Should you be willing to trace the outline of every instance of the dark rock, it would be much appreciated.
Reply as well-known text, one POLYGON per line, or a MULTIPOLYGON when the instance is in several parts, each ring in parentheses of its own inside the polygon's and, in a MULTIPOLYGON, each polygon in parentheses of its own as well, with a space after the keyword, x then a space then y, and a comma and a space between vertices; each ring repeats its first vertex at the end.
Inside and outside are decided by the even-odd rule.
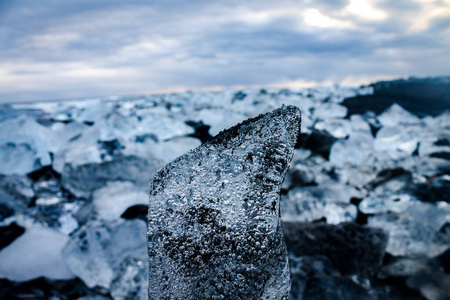
POLYGON ((288 299, 290 285, 287 255, 279 218, 280 193, 281 185, 288 168, 300 130, 300 111, 294 106, 284 106, 279 109, 246 121, 220 133, 216 137, 165 166, 154 178, 150 192, 148 238, 150 262, 149 299, 288 299))
POLYGON ((120 150, 126 148, 122 145, 121 145, 118 139, 112 139, 114 140, 104 141, 98 141, 98 142, 100 145, 100 149, 104 150, 105 151, 107 155, 112 156, 118 155, 120 150))
POLYGON ((341 104, 347 107, 348 111, 347 117, 356 114, 363 114, 368 111, 374 111, 377 115, 381 113, 393 104, 396 103, 403 107, 410 112, 418 116, 422 116, 426 115, 437 116, 450 108, 450 77, 439 77, 437 78, 410 78, 406 80, 382 81, 371 85, 374 89, 373 95, 358 96, 345 99, 341 104))
POLYGON ((433 144, 437 146, 450 146, 450 140, 447 138, 441 138, 437 140, 436 140, 433 144))
POLYGON ((430 270, 423 270, 419 272, 408 278, 407 283, 408 286, 419 290, 423 296, 429 300, 446 300, 450 299, 450 275, 439 272, 434 272, 430 270))
POLYGON ((450 248, 444 252, 436 258, 438 263, 442 268, 445 273, 450 274, 450 248))
POLYGON ((247 96, 248 95, 241 91, 239 91, 235 93, 232 99, 232 103, 237 102, 235 101, 240 101, 244 100, 247 96))
POLYGON ((334 267, 330 260, 325 256, 318 255, 316 256, 304 256, 300 257, 290 256, 289 261, 291 281, 291 288, 290 299, 303 299, 303 294, 305 290, 306 283, 309 278, 316 278, 334 276, 340 276, 340 274, 334 267))
POLYGON ((89 126, 92 126, 96 123, 93 121, 84 121, 83 123, 89 126))
POLYGON ((438 158, 448 160, 450 160, 450 152, 442 151, 440 152, 435 152, 430 154, 429 156, 434 158, 438 158))
POLYGON ((0 221, 2 221, 6 218, 13 215, 14 214, 14 210, 7 205, 3 203, 0 203, 0 221))
POLYGON ((333 277, 327 277, 323 278, 312 278, 306 281, 305 290, 301 299, 308 300, 342 300, 353 299, 366 300, 373 299, 370 295, 368 291, 361 286, 350 280, 345 278, 333 277))
POLYGON ((147 134, 136 136, 135 140, 137 143, 141 143, 145 142, 145 140, 149 139, 155 141, 153 142, 158 142, 158 139, 156 135, 151 133, 150 133, 148 134, 147 134))
POLYGON ((424 300, 419 291, 412 289, 406 285, 406 279, 386 280, 380 280, 370 277, 363 277, 354 275, 350 276, 343 276, 334 267, 330 260, 325 256, 318 255, 297 257, 291 255, 289 259, 292 285, 290 299, 292 300, 315 299, 328 299, 332 300, 339 299, 345 300, 350 299, 363 299, 372 300, 393 299, 424 300))
POLYGON ((368 188, 373 190, 374 189, 379 186, 391 180, 392 179, 400 177, 406 177, 408 181, 412 176, 410 171, 404 169, 399 167, 395 168, 389 169, 385 169, 381 171, 380 171, 375 179, 368 183, 368 188))
POLYGON ((415 150, 413 151, 411 155, 414 156, 419 156, 419 154, 420 144, 422 143, 418 142, 417 143, 415 150))
POLYGON ((292 188, 301 186, 305 186, 318 185, 315 181, 314 174, 311 170, 309 170, 307 166, 299 164, 298 164, 294 166, 294 167, 289 173, 290 180, 290 184, 289 188, 292 188))
POLYGON ((382 125, 381 124, 377 118, 375 113, 371 111, 367 111, 364 115, 363 117, 365 121, 369 124, 371 131, 373 137, 376 137, 377 132, 381 129, 382 125))
POLYGON ((146 205, 135 205, 126 209, 124 213, 122 213, 121 218, 128 219, 141 219, 147 222, 148 206, 146 205))
POLYGON ((196 131, 188 136, 190 136, 196 138, 197 138, 203 143, 204 143, 212 138, 212 137, 209 132, 210 126, 205 124, 201 121, 194 121, 190 120, 185 122, 185 124, 191 127, 196 131))
POLYGON ((406 285, 406 280, 399 280, 393 281, 391 277, 387 280, 379 280, 375 278, 354 275, 348 276, 343 276, 339 271, 335 269, 332 262, 325 256, 319 255, 298 257, 291 255, 289 260, 292 286, 290 300, 317 299, 340 299, 344 300, 349 299, 365 299, 369 300, 394 299, 409 299, 422 300, 424 299, 417 290, 412 289, 406 285))
POLYGON ((445 222, 447 223, 443 224, 439 231, 445 235, 449 236, 450 238, 450 224, 449 222, 445 222))
POLYGON ((25 229, 15 223, 10 224, 10 225, 2 227, 0 225, 0 250, 4 248, 10 244, 17 238, 22 235, 25 231, 25 229))
POLYGON ((305 288, 305 292, 302 299, 348 300, 346 299, 381 300, 385 299, 394 300, 425 300, 425 298, 420 295, 420 293, 407 287, 398 287, 395 285, 388 285, 383 282, 371 279, 354 277, 350 278, 346 277, 327 277, 323 278, 312 278, 308 280, 305 288))
MULTIPOLYGON (((358 208, 357 214, 356 216, 355 223, 360 225, 364 225, 368 224, 368 219, 369 215, 364 213, 358 208)), ((350 201, 351 203, 357 207, 359 206, 363 199, 352 197, 350 201)))
POLYGON ((302 148, 311 150, 313 154, 321 155, 323 157, 328 160, 330 152, 331 147, 337 139, 326 131, 317 130, 313 130, 310 134, 300 134, 300 137, 295 147, 296 148, 302 148))
POLYGON ((368 219, 369 215, 363 213, 358 209, 357 215, 355 221, 355 223, 360 225, 364 225, 368 224, 368 219))
POLYGON ((342 223, 338 225, 323 224, 319 223, 314 224, 302 223, 283 223, 283 229, 285 236, 288 251, 296 256, 315 255, 324 255, 328 257, 339 272, 345 275, 349 274, 370 275, 375 273, 381 265, 387 243, 387 236, 382 230, 358 225, 353 223, 342 223))
POLYGON ((446 271, 446 266, 448 267, 449 254, 450 250, 448 250, 438 256, 430 259, 427 259, 422 256, 412 257, 392 257, 380 271, 377 276, 382 279, 384 283, 396 286, 396 288, 412 295, 421 295, 425 298, 430 300, 439 299, 449 299, 450 293, 450 275, 446 271))
POLYGON ((40 169, 27 174, 27 176, 31 179, 36 182, 39 181, 47 181, 53 179, 60 179, 61 175, 57 172, 50 166, 47 166, 40 169))
POLYGON ((67 280, 49 280, 42 277, 30 281, 22 282, 14 282, 4 279, 0 279, 0 299, 10 300, 29 299, 37 300, 56 299, 65 300, 76 299, 83 297, 92 297, 93 300, 103 300, 112 299, 107 291, 102 290, 98 288, 90 289, 79 279, 67 280))
POLYGON ((422 201, 429 202, 436 202, 441 201, 450 202, 450 181, 447 176, 443 175, 444 176, 439 176, 433 177, 428 179, 427 182, 423 183, 416 184, 410 187, 411 192, 422 201))
MULTIPOLYGON (((49 120, 53 123, 59 123, 68 124, 74 121, 73 119, 60 120, 52 118, 49 120)), ((41 121, 40 123, 44 125, 45 127, 45 123, 41 121)))

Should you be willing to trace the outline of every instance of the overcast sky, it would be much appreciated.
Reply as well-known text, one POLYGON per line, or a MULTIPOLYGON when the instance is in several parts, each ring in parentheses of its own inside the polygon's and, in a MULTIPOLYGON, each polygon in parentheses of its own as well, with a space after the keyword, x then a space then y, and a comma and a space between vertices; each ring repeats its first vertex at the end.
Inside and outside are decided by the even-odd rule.
POLYGON ((411 76, 427 76, 450 75, 450 0, 318 0, 278 0, 230 1, 192 0, 131 1, 53 0, 0 1, 0 102, 40 100, 190 90, 271 86, 300 87, 331 84, 356 85, 368 83, 375 80, 411 76))

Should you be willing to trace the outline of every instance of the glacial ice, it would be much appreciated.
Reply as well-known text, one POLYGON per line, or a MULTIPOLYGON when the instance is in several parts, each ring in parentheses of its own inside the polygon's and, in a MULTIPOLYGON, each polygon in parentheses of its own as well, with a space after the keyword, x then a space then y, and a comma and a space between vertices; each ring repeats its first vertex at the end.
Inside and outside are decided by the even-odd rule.
POLYGON ((386 251, 392 255, 397 256, 409 256, 413 257, 418 256, 432 257, 440 254, 446 250, 450 244, 450 237, 447 236, 440 232, 435 230, 432 226, 425 224, 406 215, 396 215, 388 213, 382 213, 369 217, 368 224, 372 227, 376 227, 382 229, 389 233, 389 238, 386 251))
POLYGON ((404 214, 408 216, 416 221, 429 226, 433 228, 438 232, 446 223, 450 223, 450 205, 445 202, 439 202, 435 204, 431 203, 426 203, 418 201, 410 203, 404 211, 404 214))
POLYGON ((177 137, 187 135, 193 133, 193 129, 184 123, 184 121, 179 119, 179 118, 165 108, 160 106, 154 108, 142 117, 142 120, 138 123, 137 128, 138 134, 142 135, 145 134, 152 134, 156 135, 159 141, 163 141, 171 139, 177 137))
POLYGON ((325 218, 328 224, 338 224, 342 222, 347 222, 355 220, 357 213, 356 207, 350 204, 350 192, 342 189, 337 185, 328 184, 321 186, 311 186, 296 188, 290 191, 287 196, 282 197, 281 204, 281 219, 285 222, 310 222, 319 220, 325 218))
POLYGON ((373 150, 373 146, 374 140, 372 136, 368 133, 355 132, 350 135, 349 139, 345 140, 340 140, 334 143, 330 151, 330 162, 336 165, 341 166, 347 163, 357 165, 362 164, 367 158, 373 150))
POLYGON ((79 166, 73 166, 66 163, 62 173, 62 183, 64 187, 79 197, 89 198, 94 191, 105 186, 108 181, 128 181, 132 182, 139 187, 148 187, 148 182, 152 176, 161 166, 161 162, 150 157, 144 158, 132 155, 125 156, 117 155, 113 160, 107 161, 103 161, 99 164, 93 163, 84 164, 79 166))
POLYGON ((384 127, 380 129, 377 133, 376 138, 374 142, 373 148, 377 151, 386 153, 384 155, 389 155, 392 159, 396 159, 402 156, 411 155, 416 149, 420 140, 420 133, 423 129, 416 126, 412 126, 405 128, 397 126, 395 127, 384 127))
POLYGON ((146 197, 147 199, 147 191, 138 189, 132 182, 108 182, 106 186, 93 192, 93 202, 98 215, 98 218, 106 220, 112 220, 120 218, 121 214, 129 207, 138 204, 147 204, 146 197))
POLYGON ((408 205, 411 200, 411 196, 407 194, 403 194, 399 195, 392 195, 386 196, 382 195, 378 196, 371 196, 366 198, 362 200, 358 207, 360 211, 366 214, 373 214, 389 212, 402 212, 408 205))
POLYGON ((22 175, 51 164, 50 156, 44 144, 41 140, 35 139, 29 136, 21 135, 6 137, 0 140, 0 173, 7 175, 17 174, 22 175))
POLYGON ((344 106, 334 103, 327 102, 325 103, 321 103, 315 107, 313 114, 315 118, 319 119, 320 120, 324 120, 332 118, 342 118, 346 116, 347 114, 347 108, 344 106))
POLYGON ((409 112, 399 105, 394 103, 394 104, 384 111, 378 118, 381 124, 385 127, 393 127, 401 125, 411 125, 420 123, 420 119, 409 112))
POLYGON ((146 259, 145 223, 139 220, 117 220, 112 222, 102 223, 94 222, 82 227, 71 236, 69 241, 63 249, 63 256, 68 265, 69 269, 89 287, 97 286, 109 289, 112 281, 117 275, 116 271, 127 267, 123 265, 119 267, 128 256, 140 260, 146 259))
POLYGON ((251 299, 288 299, 290 286, 288 262, 279 217, 279 201, 281 184, 286 173, 300 129, 300 111, 294 106, 284 106, 274 111, 246 121, 223 132, 208 142, 168 164, 154 176, 150 194, 148 232, 149 270, 149 299, 251 299))
POLYGON ((32 182, 28 177, 24 176, 14 175, 6 176, 0 174, 0 203, 7 207, 16 211, 21 211, 25 209, 31 201, 31 199, 36 195, 32 188, 32 182))
POLYGON ((196 119, 201 120, 206 124, 211 126, 210 130, 210 134, 213 136, 217 135, 219 132, 236 124, 243 121, 247 117, 239 113, 238 114, 222 109, 215 109, 204 109, 197 113, 195 117, 196 119))
POLYGON ((15 281, 26 281, 43 276, 53 280, 70 279, 74 277, 62 255, 61 251, 68 240, 67 236, 55 230, 36 225, 34 227, 27 229, 25 233, 18 238, 10 245, 6 248, 0 251, 0 278, 5 278, 15 281))
POLYGON ((66 165, 73 167, 75 167, 91 163, 101 163, 102 161, 101 152, 98 145, 98 141, 100 138, 100 131, 93 127, 87 127, 81 134, 74 137, 62 146, 58 152, 54 153, 53 167, 58 173, 63 173, 66 165))
POLYGON ((114 111, 106 115, 106 118, 102 118, 93 125, 99 129, 99 140, 104 141, 109 141, 117 139, 127 141, 132 139, 136 134, 135 130, 138 122, 136 117, 132 116, 124 116, 116 111, 114 111))
POLYGON ((151 149, 151 152, 154 157, 165 163, 167 163, 182 155, 192 149, 197 147, 202 143, 197 139, 186 137, 173 138, 173 139, 155 144, 153 146, 151 149))
POLYGON ((112 281, 110 290, 112 297, 116 300, 125 300, 129 299, 138 300, 148 300, 148 259, 138 259, 131 256, 126 257, 115 271, 115 275, 112 281))

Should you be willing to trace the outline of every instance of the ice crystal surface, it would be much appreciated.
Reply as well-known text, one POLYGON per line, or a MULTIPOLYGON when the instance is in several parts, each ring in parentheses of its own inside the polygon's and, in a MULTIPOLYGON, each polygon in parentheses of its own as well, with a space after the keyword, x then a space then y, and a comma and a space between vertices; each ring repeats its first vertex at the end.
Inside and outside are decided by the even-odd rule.
MULTIPOLYGON (((145 258, 145 224, 139 220, 120 220, 107 223, 94 224, 92 223, 83 227, 73 234, 68 242, 62 251, 63 256, 68 265, 69 269, 89 287, 93 287, 97 286, 108 289, 110 288, 111 282, 117 275, 116 281, 126 281, 121 274, 127 271, 128 264, 125 261, 132 263, 132 259, 141 260, 145 258)), ((123 289, 135 289, 130 284, 123 289)), ((118 293, 126 293, 126 290, 118 293)), ((116 286, 113 290, 117 290, 116 286)))
POLYGON ((267 114, 248 120, 221 133, 208 142, 168 164, 155 175, 150 192, 148 234, 149 268, 149 299, 288 299, 290 285, 288 259, 279 217, 280 195, 281 185, 288 168, 300 130, 300 110, 293 106, 284 106, 267 114))

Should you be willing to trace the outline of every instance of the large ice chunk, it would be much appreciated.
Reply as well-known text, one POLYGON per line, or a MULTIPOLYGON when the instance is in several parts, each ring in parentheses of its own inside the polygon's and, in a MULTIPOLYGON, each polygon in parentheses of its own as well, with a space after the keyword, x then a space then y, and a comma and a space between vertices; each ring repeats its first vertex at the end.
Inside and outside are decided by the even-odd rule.
POLYGON ((281 213, 283 222, 307 222, 316 221, 325 218, 328 224, 337 224, 344 222, 352 221, 356 219, 357 211, 356 207, 350 203, 350 199, 351 195, 348 190, 337 184, 329 184, 325 186, 311 186, 292 189, 287 196, 282 198, 281 205, 281 213))
POLYGON ((354 132, 349 139, 345 140, 340 140, 333 144, 330 150, 330 154, 329 161, 338 166, 342 166, 346 163, 358 165, 364 163, 364 162, 373 150, 373 145, 374 141, 372 137, 369 133, 361 132, 354 132))
POLYGON ((41 140, 32 138, 33 137, 22 135, 6 137, 0 140, 0 173, 8 175, 15 174, 23 175, 40 168, 51 164, 50 156, 45 145, 41 140))
POLYGON ((389 233, 389 238, 386 251, 392 255, 397 256, 421 256, 432 257, 440 254, 446 250, 450 243, 449 237, 438 231, 428 224, 426 224, 407 216, 400 216, 392 214, 382 213, 369 218, 368 223, 370 227, 377 227, 382 229, 389 233))
POLYGON ((110 288, 112 297, 116 300, 125 300, 129 299, 140 300, 148 300, 147 292, 148 286, 148 259, 139 259, 129 256, 123 260, 119 267, 115 272, 115 276, 111 284, 111 288, 110 288))
POLYGON ((201 144, 199 140, 194 138, 186 137, 179 137, 170 140, 154 144, 150 150, 152 155, 156 158, 165 163, 169 162, 201 144))
POLYGON ((325 103, 321 103, 315 108, 314 112, 314 116, 318 119, 325 120, 325 119, 334 118, 342 118, 346 116, 347 114, 347 108, 344 106, 335 103, 327 102, 325 103))
POLYGON ((288 260, 279 218, 279 204, 281 184, 287 171, 300 130, 300 110, 292 106, 284 106, 279 109, 246 121, 223 132, 208 142, 170 163, 157 173, 153 181, 150 194, 148 231, 149 269, 149 299, 288 299, 290 287, 288 260))
POLYGON ((92 192, 105 186, 108 181, 128 181, 132 182, 139 187, 148 187, 148 182, 156 172, 162 165, 159 160, 150 158, 143 158, 132 155, 127 156, 119 155, 110 161, 105 161, 99 164, 94 163, 90 163, 78 166, 74 166, 66 164, 62 173, 62 182, 63 186, 79 197, 89 198, 92 192))
POLYGON ((400 125, 407 125, 416 124, 420 123, 420 119, 413 115, 398 104, 394 103, 394 104, 384 111, 378 118, 382 125, 388 127, 394 127, 400 125))
POLYGON ((146 115, 145 115, 137 126, 137 131, 141 134, 155 134, 160 142, 166 140, 176 137, 181 136, 193 133, 195 131, 187 125, 175 115, 171 113, 165 108, 161 106, 159 106, 149 111, 146 115))
MULTIPOLYGON (((120 266, 126 258, 131 257, 140 260, 146 259, 145 247, 145 223, 139 220, 133 220, 127 221, 121 220, 102 224, 98 224, 92 223, 81 228, 73 234, 70 240, 63 250, 63 255, 71 271, 85 283, 89 287, 99 286, 109 289, 111 282, 116 275, 115 271, 120 269, 120 266)), ((122 265, 123 269, 127 267, 122 265)))
POLYGON ((13 281, 25 281, 43 276, 52 279, 69 279, 74 277, 62 257, 61 251, 69 238, 65 235, 55 230, 38 226, 36 226, 29 229, 11 244, 0 252, 0 278, 6 278, 13 281))

